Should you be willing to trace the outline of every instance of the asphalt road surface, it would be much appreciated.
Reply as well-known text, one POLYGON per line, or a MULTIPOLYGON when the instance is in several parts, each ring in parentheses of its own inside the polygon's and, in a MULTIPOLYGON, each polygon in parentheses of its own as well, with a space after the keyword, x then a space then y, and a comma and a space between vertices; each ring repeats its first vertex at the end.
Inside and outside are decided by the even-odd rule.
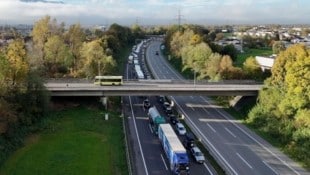
MULTIPOLYGON (((235 120, 220 107, 213 104, 209 98, 202 96, 177 96, 175 97, 170 97, 174 102, 175 106, 184 116, 186 122, 218 161, 223 168, 225 169, 227 174, 244 175, 274 175, 279 174, 283 175, 306 174, 310 174, 277 149, 272 146, 247 128, 235 120)), ((154 53, 160 50, 161 41, 154 41, 149 46, 146 53, 147 61, 151 70, 151 71, 156 79, 183 79, 168 63, 161 54, 157 55, 154 53)))
MULTIPOLYGON (((165 154, 162 148, 158 138, 151 130, 149 124, 147 113, 143 106, 143 100, 145 97, 130 96, 132 97, 123 97, 123 110, 125 118, 126 118, 127 126, 128 143, 130 147, 130 152, 133 162, 134 171, 135 175, 167 175, 171 174, 169 168, 167 159, 165 154)), ((193 158, 189 155, 191 161, 190 168, 190 174, 201 175, 216 174, 211 167, 206 164, 198 164, 194 163, 193 158)), ((134 73, 131 65, 128 64, 126 68, 125 80, 130 79, 134 77, 134 73)), ((161 114, 164 114, 162 108, 158 103, 156 97, 150 95, 149 99, 152 105, 155 105, 161 114)))

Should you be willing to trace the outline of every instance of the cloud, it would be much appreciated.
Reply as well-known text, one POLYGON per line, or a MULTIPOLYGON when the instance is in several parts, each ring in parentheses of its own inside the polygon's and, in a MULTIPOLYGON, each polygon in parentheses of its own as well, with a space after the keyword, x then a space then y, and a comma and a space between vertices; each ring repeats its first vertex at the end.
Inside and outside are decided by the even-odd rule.
POLYGON ((308 22, 310 15, 310 1, 304 0, 237 0, 205 0, 61 0, 65 4, 36 2, 22 2, 19 0, 0 0, 0 23, 32 23, 37 20, 46 15, 54 17, 59 21, 63 21, 67 23, 74 23, 79 22, 83 24, 91 24, 102 23, 109 21, 110 23, 117 22, 124 24, 132 24, 138 19, 141 24, 166 23, 177 23, 176 18, 180 9, 182 17, 188 22, 194 21, 202 23, 206 21, 217 21, 221 23, 229 21, 233 23, 253 23, 258 22, 262 23, 267 22, 279 23, 308 22))

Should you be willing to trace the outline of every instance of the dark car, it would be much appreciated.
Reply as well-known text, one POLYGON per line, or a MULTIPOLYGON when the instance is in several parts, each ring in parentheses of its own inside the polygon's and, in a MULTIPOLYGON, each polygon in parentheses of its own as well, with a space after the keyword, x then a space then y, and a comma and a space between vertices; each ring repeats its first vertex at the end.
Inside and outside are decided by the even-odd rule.
POLYGON ((159 52, 157 51, 156 50, 155 55, 159 55, 159 52))
POLYGON ((143 101, 143 105, 145 109, 151 108, 150 107, 151 105, 149 99, 146 99, 143 101))
POLYGON ((174 115, 173 115, 171 116, 170 117, 170 121, 174 126, 176 123, 180 123, 179 122, 178 118, 174 115))
POLYGON ((185 147, 187 148, 191 148, 195 146, 195 139, 194 135, 190 132, 188 132, 185 134, 185 138, 184 142, 183 142, 185 147))
POLYGON ((158 102, 163 103, 164 103, 165 99, 165 97, 163 96, 158 96, 158 102))

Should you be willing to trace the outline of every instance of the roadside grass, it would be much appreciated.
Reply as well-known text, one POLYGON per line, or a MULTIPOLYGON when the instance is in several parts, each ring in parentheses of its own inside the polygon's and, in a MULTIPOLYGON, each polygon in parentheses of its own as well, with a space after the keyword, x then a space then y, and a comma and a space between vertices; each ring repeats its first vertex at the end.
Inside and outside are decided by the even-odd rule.
POLYGON ((45 119, 43 123, 44 128, 41 133, 33 134, 26 139, 25 146, 16 151, 4 164, 0 170, 1 175, 51 175, 65 174, 68 175, 74 174, 93 175, 112 175, 110 174, 123 175, 128 174, 125 152, 122 127, 122 119, 116 114, 110 114, 109 120, 105 122, 103 115, 98 108, 92 109, 84 107, 79 107, 55 112, 51 112, 50 116, 45 119))
POLYGON ((273 52, 271 48, 265 48, 263 49, 246 49, 245 48, 244 53, 239 53, 237 56, 237 58, 235 62, 234 63, 236 66, 241 67, 243 66, 243 64, 248 57, 253 56, 253 57, 258 56, 269 56, 273 54, 273 52))

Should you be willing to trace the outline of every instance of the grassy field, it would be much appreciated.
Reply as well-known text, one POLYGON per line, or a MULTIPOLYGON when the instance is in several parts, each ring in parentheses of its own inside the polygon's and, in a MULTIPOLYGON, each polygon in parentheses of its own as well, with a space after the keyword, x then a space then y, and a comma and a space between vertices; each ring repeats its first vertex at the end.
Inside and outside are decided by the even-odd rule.
POLYGON ((243 64, 246 59, 247 58, 251 56, 255 57, 256 56, 268 56, 273 54, 273 53, 272 49, 246 49, 245 48, 244 53, 239 53, 237 57, 237 59, 234 64, 239 67, 242 67, 243 64))
POLYGON ((0 173, 2 175, 80 175, 112 175, 123 175, 128 174, 122 128, 122 120, 119 116, 111 114, 109 120, 105 121, 102 115, 98 109, 93 109, 83 107, 79 108, 74 108, 51 113, 43 125, 45 129, 40 133, 29 136, 26 140, 25 146, 15 152, 1 168, 0 173))

